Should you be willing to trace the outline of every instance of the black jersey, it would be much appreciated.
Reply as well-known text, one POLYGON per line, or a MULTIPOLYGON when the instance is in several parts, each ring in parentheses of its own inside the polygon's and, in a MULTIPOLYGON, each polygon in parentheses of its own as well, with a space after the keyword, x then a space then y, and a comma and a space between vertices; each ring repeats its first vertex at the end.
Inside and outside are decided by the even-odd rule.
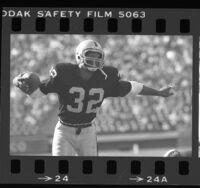
POLYGON ((80 70, 77 64, 65 63, 58 63, 50 72, 50 78, 47 80, 42 82, 40 89, 44 94, 53 93, 57 93, 59 101, 59 112, 58 116, 62 119, 61 120, 67 123, 75 123, 73 124, 86 123, 91 122, 96 116, 96 114, 104 99, 108 97, 115 97, 119 96, 119 84, 120 77, 117 69, 113 67, 108 66, 104 66, 103 71, 107 74, 107 78, 105 80, 105 75, 99 70, 96 71, 89 80, 84 80, 80 75, 80 70))

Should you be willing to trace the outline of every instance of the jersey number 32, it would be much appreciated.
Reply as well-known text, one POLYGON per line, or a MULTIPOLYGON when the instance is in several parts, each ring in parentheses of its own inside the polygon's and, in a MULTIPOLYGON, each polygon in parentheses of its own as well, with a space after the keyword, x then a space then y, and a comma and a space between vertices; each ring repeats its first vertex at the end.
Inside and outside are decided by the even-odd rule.
MULTIPOLYGON (((75 99, 74 103, 76 104, 76 107, 74 107, 71 105, 67 105, 67 107, 68 111, 76 113, 79 113, 83 111, 84 102, 83 104, 83 102, 85 98, 85 93, 86 93, 84 89, 80 87, 72 87, 69 91, 70 94, 73 94, 78 93, 78 95, 75 99)), ((101 102, 102 102, 104 94, 104 90, 101 88, 91 88, 89 91, 89 96, 97 96, 97 98, 96 100, 92 100, 88 101, 86 111, 87 114, 92 113, 96 113, 98 107, 93 106, 101 102)))

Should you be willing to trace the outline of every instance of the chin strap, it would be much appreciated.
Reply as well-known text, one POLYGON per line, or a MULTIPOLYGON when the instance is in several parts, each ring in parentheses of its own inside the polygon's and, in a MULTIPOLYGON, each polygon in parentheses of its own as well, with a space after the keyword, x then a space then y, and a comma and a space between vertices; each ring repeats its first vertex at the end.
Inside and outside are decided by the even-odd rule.
POLYGON ((107 79, 108 75, 101 69, 99 69, 104 76, 105 76, 105 81, 107 79))
MULTIPOLYGON (((99 69, 104 76, 105 76, 105 80, 106 80, 108 76, 102 69, 103 68, 97 68, 98 71, 99 69)), ((79 68, 80 68, 85 65, 83 63, 79 63, 81 64, 78 64, 79 68)))

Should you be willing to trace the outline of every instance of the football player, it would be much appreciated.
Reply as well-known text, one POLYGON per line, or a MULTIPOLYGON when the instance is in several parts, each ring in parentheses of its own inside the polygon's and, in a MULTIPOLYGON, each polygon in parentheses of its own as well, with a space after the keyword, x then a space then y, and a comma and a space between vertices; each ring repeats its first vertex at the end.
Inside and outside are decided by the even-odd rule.
POLYGON ((130 93, 137 95, 147 95, 163 97, 168 97, 173 95, 172 86, 167 86, 159 90, 153 89, 135 81, 123 80, 121 79, 117 69, 111 66, 104 66, 104 52, 101 46, 98 42, 91 40, 86 40, 81 42, 76 49, 76 64, 68 63, 67 62, 56 64, 50 71, 50 77, 46 80, 41 82, 39 86, 40 91, 45 94, 52 93, 57 93, 59 101, 59 111, 58 115, 59 119, 54 132, 52 147, 52 156, 73 156, 77 155, 82 156, 98 156, 95 122, 96 115, 104 99, 111 97, 123 97, 130 93))

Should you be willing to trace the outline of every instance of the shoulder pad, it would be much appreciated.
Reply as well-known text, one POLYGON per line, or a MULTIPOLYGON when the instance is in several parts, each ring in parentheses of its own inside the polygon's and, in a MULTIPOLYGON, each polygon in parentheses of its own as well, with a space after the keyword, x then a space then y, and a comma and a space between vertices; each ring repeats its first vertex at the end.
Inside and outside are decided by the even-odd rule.
POLYGON ((118 81, 120 78, 120 76, 117 68, 110 66, 105 66, 103 70, 104 70, 107 75, 108 81, 113 82, 118 81))
POLYGON ((54 77, 58 76, 62 76, 60 75, 65 74, 65 76, 67 72, 71 72, 73 68, 74 65, 70 63, 59 63, 57 64, 53 67, 51 68, 49 72, 50 72, 50 76, 54 78, 54 77))

